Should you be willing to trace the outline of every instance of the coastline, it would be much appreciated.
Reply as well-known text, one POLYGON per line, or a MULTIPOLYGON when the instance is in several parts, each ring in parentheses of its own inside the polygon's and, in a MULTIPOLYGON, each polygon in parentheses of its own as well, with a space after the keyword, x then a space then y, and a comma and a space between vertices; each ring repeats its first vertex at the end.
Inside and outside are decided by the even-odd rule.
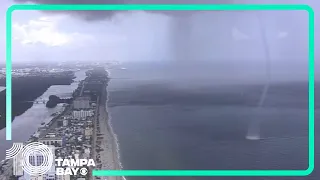
MULTIPOLYGON (((109 99, 109 96, 107 88, 108 87, 108 83, 107 83, 102 92, 103 92, 100 99, 98 111, 98 116, 96 126, 95 133, 103 135, 101 139, 94 137, 98 139, 94 139, 94 140, 96 144, 100 144, 99 141, 103 140, 103 143, 101 143, 101 147, 106 150, 104 151, 99 152, 97 156, 94 156, 94 157, 98 163, 100 158, 95 158, 97 157, 101 157, 101 162, 102 166, 97 169, 106 170, 120 170, 122 169, 122 165, 120 159, 120 152, 119 143, 116 135, 113 130, 112 125, 110 113, 109 113, 107 104, 109 99)), ((107 177, 108 179, 113 180, 125 180, 125 177, 113 176, 111 177, 107 177)), ((110 72, 107 73, 110 75, 110 72)), ((100 177, 103 178, 105 177, 100 177)))
MULTIPOLYGON (((116 159, 116 165, 117 169, 123 169, 122 162, 121 164, 120 149, 120 145, 119 141, 117 137, 117 134, 113 131, 112 124, 112 118, 109 110, 108 107, 109 96, 108 87, 106 88, 107 96, 106 103, 106 107, 105 107, 108 118, 108 128, 112 137, 113 141, 112 140, 113 145, 112 146, 114 154, 114 158, 116 159)), ((127 179, 123 176, 120 178, 117 179, 125 180, 127 179)), ((110 76, 110 72, 108 72, 109 74, 110 76)))

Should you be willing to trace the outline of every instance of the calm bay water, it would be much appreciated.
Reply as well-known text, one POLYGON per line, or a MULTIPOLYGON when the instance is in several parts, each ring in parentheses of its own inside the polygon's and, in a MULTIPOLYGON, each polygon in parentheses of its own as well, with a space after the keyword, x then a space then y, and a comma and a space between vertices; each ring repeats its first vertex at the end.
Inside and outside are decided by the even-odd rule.
MULTIPOLYGON (((5 155, 5 150, 11 147, 13 142, 24 142, 38 129, 39 125, 43 122, 49 122, 52 118, 50 115, 63 109, 62 105, 58 105, 57 107, 48 109, 44 104, 34 104, 31 108, 21 115, 16 117, 12 123, 12 141, 6 141, 5 134, 5 128, 0 130, 0 159, 4 159, 5 155)), ((48 99, 50 95, 56 95, 62 98, 66 98, 71 97, 72 93, 77 87, 79 83, 73 83, 70 85, 56 85, 52 86, 37 99, 48 99)), ((85 78, 85 71, 79 71, 75 73, 75 80, 81 80, 85 78)))

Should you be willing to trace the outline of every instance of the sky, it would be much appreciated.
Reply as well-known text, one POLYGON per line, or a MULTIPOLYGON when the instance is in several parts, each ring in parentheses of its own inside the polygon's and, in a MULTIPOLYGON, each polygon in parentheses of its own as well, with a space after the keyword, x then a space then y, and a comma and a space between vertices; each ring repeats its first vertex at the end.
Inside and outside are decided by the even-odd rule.
MULTIPOLYGON (((180 62, 209 60, 209 61, 242 62, 255 62, 264 63, 266 56, 266 50, 262 38, 261 27, 265 27, 265 34, 272 62, 280 63, 282 68, 290 64, 297 69, 301 67, 307 67, 308 49, 308 32, 307 13, 295 11, 289 12, 230 12, 232 11, 185 13, 163 12, 144 12, 140 11, 128 12, 102 12, 50 13, 35 11, 17 11, 13 13, 12 28, 13 36, 12 61, 22 63, 30 61, 106 61, 110 60, 125 61, 176 61, 180 62)), ((56 0, 33 0, 29 1, 21 0, 11 1, 5 0, 0 2, 0 12, 4 17, 6 8, 15 3, 40 3, 61 2, 56 0)), ((320 4, 317 0, 292 0, 288 1, 263 0, 259 3, 302 3, 312 5, 317 15, 320 4)), ((81 3, 103 3, 107 2, 122 3, 132 2, 137 3, 149 2, 144 0, 116 0, 112 1, 100 0, 82 0, 81 3)), ((5 50, 5 29, 1 28, 0 33, 2 33, 0 49, 3 55, 5 50)), ((258 1, 240 0, 236 3, 255 3, 258 1)), ((223 2, 232 3, 232 0, 220 0, 215 3, 223 2)), ((211 0, 201 0, 196 3, 206 3, 211 0)), ((74 3, 74 0, 60 1, 66 3, 74 3)), ((5 18, 1 18, 0 24, 5 24, 5 18)), ((167 1, 181 3, 179 0, 167 1)), ((318 51, 315 57, 319 57, 318 51)), ((315 38, 319 39, 317 33, 315 38)))
MULTIPOLYGON (((137 60, 145 58, 143 54, 147 55, 163 43, 164 37, 160 37, 166 34, 164 27, 164 17, 155 17, 156 21, 150 21, 142 12, 135 15, 136 17, 128 20, 124 19, 119 22, 114 23, 110 22, 96 22, 94 23, 76 20, 71 17, 64 15, 48 16, 44 14, 40 14, 29 20, 19 20, 13 23, 13 36, 15 48, 17 53, 13 52, 14 58, 20 61, 29 60, 24 58, 36 59, 46 57, 50 61, 55 61, 60 60, 65 61, 73 60, 86 61, 84 60, 96 61, 111 60, 116 59, 121 61, 130 59, 137 60), (136 22, 143 24, 148 24, 148 26, 161 26, 155 30, 150 33, 147 26, 135 26, 136 22)), ((13 19, 18 19, 23 12, 15 12, 13 19)), ((158 48, 161 54, 162 49, 158 48)))

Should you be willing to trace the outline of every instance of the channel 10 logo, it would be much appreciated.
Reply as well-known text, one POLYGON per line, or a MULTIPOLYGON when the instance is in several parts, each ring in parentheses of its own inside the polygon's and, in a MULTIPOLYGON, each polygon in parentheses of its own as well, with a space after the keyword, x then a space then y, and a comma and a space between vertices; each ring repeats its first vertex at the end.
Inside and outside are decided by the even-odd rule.
POLYGON ((23 145, 23 143, 13 143, 13 146, 8 150, 6 150, 6 159, 13 159, 15 158, 18 162, 19 165, 22 166, 23 171, 28 174, 32 176, 38 176, 46 174, 51 168, 54 162, 52 150, 46 145, 42 143, 38 142, 33 142, 26 145, 23 145))

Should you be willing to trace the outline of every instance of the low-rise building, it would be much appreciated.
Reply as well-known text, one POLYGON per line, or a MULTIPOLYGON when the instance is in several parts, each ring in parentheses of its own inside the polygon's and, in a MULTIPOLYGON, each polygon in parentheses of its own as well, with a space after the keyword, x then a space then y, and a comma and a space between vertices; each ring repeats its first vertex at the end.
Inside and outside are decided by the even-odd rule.
POLYGON ((63 121, 64 120, 60 119, 58 120, 57 121, 57 126, 59 127, 63 126, 63 121))
POLYGON ((69 122, 69 120, 68 119, 64 119, 63 122, 63 126, 68 126, 69 122))
POLYGON ((55 146, 59 145, 57 146, 62 146, 62 137, 46 137, 39 139, 39 142, 47 145, 51 145, 55 146))
POLYGON ((84 132, 85 136, 92 136, 93 133, 93 129, 91 128, 86 128, 84 132))
POLYGON ((32 176, 26 173, 24 173, 24 176, 20 177, 19 176, 19 180, 44 180, 44 176, 43 175, 37 176, 32 176))
POLYGON ((73 111, 73 117, 76 119, 84 118, 89 117, 94 115, 93 111, 89 110, 87 111, 83 110, 79 110, 81 111, 73 111))
POLYGON ((57 175, 56 178, 56 180, 70 180, 70 175, 57 175))

